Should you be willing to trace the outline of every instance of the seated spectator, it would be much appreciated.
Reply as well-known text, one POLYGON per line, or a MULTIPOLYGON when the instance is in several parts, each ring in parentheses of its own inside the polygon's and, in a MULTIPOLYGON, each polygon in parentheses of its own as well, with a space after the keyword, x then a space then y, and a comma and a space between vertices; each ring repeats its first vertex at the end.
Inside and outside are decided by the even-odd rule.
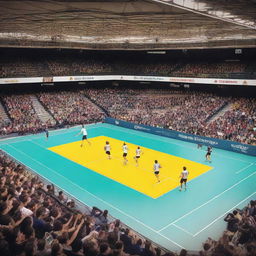
POLYGON ((51 252, 51 250, 50 249, 46 249, 46 244, 44 239, 41 239, 37 241, 37 251, 35 255, 36 256, 50 256, 51 252))
POLYGON ((142 240, 140 239, 138 239, 135 244, 132 245, 132 248, 130 254, 133 255, 141 255, 143 252, 142 244, 142 240))
POLYGON ((154 256, 156 255, 153 249, 152 245, 150 241, 146 241, 145 243, 145 247, 142 254, 140 255, 145 256, 154 256))
POLYGON ((123 242, 124 250, 125 253, 132 253, 133 248, 132 237, 129 235, 130 231, 127 227, 122 234, 121 233, 120 240, 123 242))
POLYGON ((239 220, 237 218, 236 219, 232 213, 229 213, 225 218, 224 220, 227 222, 228 222, 227 230, 231 232, 231 233, 235 233, 238 229, 238 224, 239 220))
POLYGON ((102 256, 111 255, 112 251, 107 243, 103 243, 101 244, 100 245, 100 254, 99 252, 98 256, 102 256))
POLYGON ((58 195, 57 199, 58 198, 61 203, 66 203, 67 199, 64 197, 63 192, 64 191, 59 191, 58 195))

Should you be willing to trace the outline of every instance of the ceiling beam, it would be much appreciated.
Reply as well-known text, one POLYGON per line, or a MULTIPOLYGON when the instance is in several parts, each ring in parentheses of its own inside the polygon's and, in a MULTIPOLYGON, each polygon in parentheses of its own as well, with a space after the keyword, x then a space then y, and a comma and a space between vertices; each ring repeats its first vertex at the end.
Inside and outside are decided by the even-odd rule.
POLYGON ((256 30, 256 26, 255 22, 249 21, 250 20, 245 20, 238 16, 234 16, 230 14, 229 17, 225 17, 218 14, 217 11, 211 10, 210 9, 205 11, 201 10, 201 11, 195 8, 188 7, 188 5, 186 5, 186 1, 182 0, 176 1, 178 0, 151 0, 149 1, 155 2, 174 7, 184 10, 200 15, 219 20, 236 25, 244 27, 250 29, 256 30))

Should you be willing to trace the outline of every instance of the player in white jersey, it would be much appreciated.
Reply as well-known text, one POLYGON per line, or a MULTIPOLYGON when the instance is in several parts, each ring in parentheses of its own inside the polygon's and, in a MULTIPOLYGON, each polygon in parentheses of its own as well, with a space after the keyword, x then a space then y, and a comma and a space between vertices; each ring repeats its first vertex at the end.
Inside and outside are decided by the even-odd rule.
POLYGON ((186 191, 186 186, 187 180, 189 173, 186 168, 187 167, 183 167, 183 171, 181 172, 180 179, 181 177, 180 182, 180 191, 182 191, 182 186, 184 182, 185 189, 186 191))
POLYGON ((136 166, 138 167, 138 160, 139 160, 142 153, 143 153, 140 148, 139 146, 138 146, 135 152, 135 157, 134 158, 136 162, 136 166))
POLYGON ((126 157, 127 157, 128 151, 129 150, 128 147, 125 142, 124 142, 122 147, 123 151, 124 165, 126 165, 128 161, 126 157))
POLYGON ((82 135, 81 148, 83 145, 84 140, 86 140, 90 146, 92 144, 88 141, 87 136, 87 131, 85 127, 84 126, 83 124, 80 132, 76 135, 82 134, 83 136, 82 135))
POLYGON ((107 140, 106 143, 104 147, 105 152, 108 156, 108 159, 111 159, 111 151, 110 153, 111 148, 109 143, 107 140))
POLYGON ((161 168, 163 167, 157 162, 159 161, 155 160, 153 168, 154 172, 155 175, 159 183, 160 181, 159 177, 160 169, 161 168))

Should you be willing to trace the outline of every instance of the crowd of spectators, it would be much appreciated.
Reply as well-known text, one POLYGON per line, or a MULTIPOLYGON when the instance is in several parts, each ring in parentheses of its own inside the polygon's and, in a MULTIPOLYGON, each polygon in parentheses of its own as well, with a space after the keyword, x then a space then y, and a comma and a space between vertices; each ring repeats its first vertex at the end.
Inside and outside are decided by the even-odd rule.
POLYGON ((255 99, 239 99, 228 97, 222 97, 211 94, 201 93, 189 93, 175 94, 171 90, 163 92, 160 91, 135 90, 105 89, 103 90, 89 89, 86 92, 87 95, 104 108, 108 110, 109 114, 114 118, 147 125, 168 128, 182 132, 236 141, 249 144, 256 144, 255 138, 256 106, 255 99), (223 115, 219 117, 214 121, 210 121, 210 118, 228 104, 232 107, 223 115))
POLYGON ((123 59, 117 58, 106 59, 97 57, 93 58, 92 56, 83 57, 79 56, 73 56, 62 54, 54 57, 48 56, 35 57, 35 59, 27 58, 18 58, 3 60, 0 63, 0 78, 25 77, 60 76, 83 75, 113 74, 122 75, 150 75, 161 76, 204 77, 229 78, 228 77, 233 74, 244 74, 244 79, 249 75, 251 76, 254 71, 252 71, 253 62, 226 62, 222 61, 214 62, 206 61, 176 60, 162 60, 134 58, 129 59, 124 57, 123 59))
POLYGON ((5 127, 9 126, 11 122, 10 119, 6 118, 5 117, 6 114, 2 112, 5 110, 0 109, 0 129, 4 129, 3 128, 5 129, 6 132, 6 128, 3 127, 5 127))
MULTIPOLYGON (((24 166, 17 164, 0 151, 0 256, 7 256, 101 256, 105 255, 114 256, 127 256, 131 255, 144 256, 178 256, 171 252, 164 252, 157 247, 153 247, 151 242, 145 239, 123 225, 119 220, 109 217, 107 209, 103 211, 94 206, 90 211, 82 212, 77 209, 74 201, 70 199, 60 191, 56 191, 53 185, 46 185, 36 176, 26 170, 24 166)), ((180 255, 185 256, 189 254, 183 249, 180 255)))
MULTIPOLYGON (((182 107, 184 113, 184 107, 189 110, 190 106, 187 105, 191 103, 192 107, 195 103, 190 96, 191 95, 181 94, 176 95, 173 91, 168 90, 164 91, 152 90, 133 90, 111 89, 98 90, 92 89, 86 90, 86 94, 100 105, 108 110, 111 116, 115 118, 133 122, 142 123, 147 125, 167 127, 169 122, 171 113, 176 114, 182 120, 184 119, 178 111, 178 107, 182 107)), ((207 109, 204 114, 207 115, 207 109)), ((200 95, 197 99, 200 100, 200 95)), ((195 123, 198 120, 194 119, 195 123)), ((195 95, 195 101, 197 98, 195 95)), ((198 117, 202 119, 202 116, 198 117)))
POLYGON ((46 93, 47 92, 36 94, 41 102, 49 111, 52 115, 58 122, 60 124, 65 125, 84 124, 97 122, 102 121, 105 115, 104 112, 95 105, 84 96, 82 92, 63 91, 59 92, 60 91, 56 92, 46 93))
POLYGON ((118 74, 139 75, 153 75, 157 76, 159 75, 170 76, 172 75, 174 70, 178 70, 181 65, 182 67, 182 64, 178 61, 168 60, 170 61, 163 61, 161 62, 153 60, 134 59, 133 58, 132 63, 128 61, 117 61, 112 64, 114 66, 114 70, 116 70, 118 74))
POLYGON ((256 101, 252 98, 246 99, 238 99, 234 100, 231 109, 225 112, 225 114, 221 117, 208 124, 205 129, 206 134, 211 137, 218 137, 224 139, 233 140, 244 143, 249 144, 256 144, 256 101))
POLYGON ((1 131, 2 134, 16 133, 20 133, 21 134, 29 132, 30 133, 35 133, 41 130, 43 125, 39 118, 38 117, 33 107, 32 102, 30 98, 30 95, 12 95, 8 96, 2 96, 2 102, 4 103, 12 122, 11 122, 7 124, 2 124, 1 131))
POLYGON ((200 92, 183 92, 171 90, 107 89, 89 89, 77 91, 68 91, 42 92, 35 95, 44 107, 54 119, 54 123, 50 120, 43 124, 38 117, 34 109, 29 95, 21 95, 3 96, 2 101, 11 119, 10 123, 1 122, 1 134, 18 133, 36 133, 46 128, 69 125, 93 123, 102 121, 107 114, 114 118, 147 125, 161 127, 176 130, 181 132, 237 141, 243 143, 255 145, 256 121, 256 103, 254 98, 241 98, 223 97, 200 92), (218 116, 212 120, 211 119, 215 114, 222 110, 225 106, 228 106, 223 115, 218 116))
POLYGON ((228 213, 224 220, 227 222, 227 228, 224 232, 221 238, 217 241, 210 238, 203 244, 203 249, 200 253, 200 256, 248 256, 252 256, 256 255, 256 200, 251 200, 249 204, 242 210, 238 209, 233 210, 233 212, 228 213))
POLYGON ((237 73, 241 73, 245 72, 246 68, 246 64, 245 63, 235 62, 225 62, 219 63, 199 62, 195 62, 193 63, 188 63, 182 66, 181 67, 181 68, 174 72, 173 76, 182 76, 203 77, 211 77, 211 75, 218 74, 226 75, 228 78, 228 74, 237 73))
POLYGON ((50 70, 50 75, 57 76, 78 75, 82 75, 101 74, 110 73, 113 71, 113 67, 109 64, 105 62, 98 60, 99 61, 92 59, 85 60, 77 59, 72 59, 68 58, 65 62, 65 60, 61 60, 55 59, 47 60, 47 64, 50 70))
POLYGON ((6 77, 10 78, 15 77, 33 77, 40 76, 40 72, 41 68, 40 67, 40 63, 30 58, 26 58, 24 59, 16 56, 15 61, 13 61, 9 59, 4 61, 2 60, 0 63, 0 77, 2 78, 6 78, 6 77))

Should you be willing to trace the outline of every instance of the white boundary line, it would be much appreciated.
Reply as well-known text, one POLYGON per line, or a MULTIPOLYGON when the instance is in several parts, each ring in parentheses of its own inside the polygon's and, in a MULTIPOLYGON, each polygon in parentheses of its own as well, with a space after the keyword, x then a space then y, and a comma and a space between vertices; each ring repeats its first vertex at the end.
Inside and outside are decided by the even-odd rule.
MULTIPOLYGON (((132 219, 140 224, 145 227, 158 234, 158 235, 163 237, 177 246, 182 249, 186 247, 184 247, 172 240, 161 234, 156 230, 145 224, 139 220, 132 216, 124 212, 118 208, 107 202, 95 195, 81 187, 75 183, 74 183, 68 179, 64 176, 50 168, 36 160, 31 157, 25 153, 21 151, 10 145, 9 146, 11 147, 15 150, 27 156, 44 167, 52 171, 58 175, 83 191, 87 192, 89 194, 93 197, 107 205, 119 212, 128 217, 132 219)), ((4 151, 8 154, 11 155, 8 152, 4 151)), ((13 155, 12 157, 16 159, 13 155)), ((25 166, 27 165, 23 163, 25 166)), ((34 169, 32 168, 31 168, 32 170, 34 169)), ((71 194, 68 192, 67 192, 67 193, 71 194)), ((35 172, 37 173, 36 170, 35 172)))
POLYGON ((238 174, 242 172, 247 169, 253 165, 254 165, 254 163, 250 163, 252 164, 248 165, 245 167, 237 171, 236 174, 238 174))
MULTIPOLYGON (((28 137, 29 138, 25 139, 22 138, 26 136, 20 136, 21 138, 20 140, 12 142, 12 141, 5 143, 1 143, 1 141, 14 139, 18 139, 18 137, 9 138, 0 140, 0 148, 3 145, 17 144, 17 143, 29 141, 41 139, 45 138, 46 137, 42 134, 44 133, 39 133, 41 134, 34 134, 36 135, 32 138, 31 139, 31 135, 27 135, 28 137)), ((71 133, 73 131, 66 131, 68 132, 58 133, 60 134, 55 134, 54 136, 59 136, 59 135, 71 133)), ((40 145, 40 144, 33 142, 34 143, 40 145)), ((44 141, 47 142, 47 140, 44 141)), ((56 146, 51 146, 54 147, 56 146)), ((57 133, 57 131, 55 132, 57 133)))
MULTIPOLYGON (((18 142, 22 141, 26 141, 26 140, 19 140, 20 138, 23 139, 21 138, 28 137, 33 137, 33 139, 41 138, 42 137, 46 137, 42 134, 44 134, 44 132, 39 132, 41 133, 32 134, 20 135, 13 137, 11 137, 0 139, 0 142, 5 141, 18 139, 18 140, 20 141, 16 141, 18 142)), ((50 131, 49 133, 52 134, 50 133, 55 133, 62 132, 61 134, 63 134, 71 132, 72 131, 67 132, 63 132, 64 129, 65 130, 69 130, 73 129, 74 130, 78 127, 76 126, 72 126, 74 127, 67 128, 63 128, 55 130, 50 131)), ((16 142, 12 142, 12 143, 16 143, 16 142)), ((56 135, 58 135, 57 133, 56 135)))
POLYGON ((192 236, 194 235, 190 232, 175 224, 172 224, 172 226, 173 226, 188 234, 191 236, 192 236))
POLYGON ((253 193, 241 201, 230 209, 223 214, 207 225, 199 231, 194 234, 179 226, 175 224, 172 224, 172 226, 173 226, 192 236, 193 237, 197 236, 200 233, 204 230, 211 226, 214 223, 224 216, 228 213, 230 212, 239 205, 255 194, 256 194, 256 192, 253 192, 253 193))
POLYGON ((256 174, 256 171, 254 172, 241 180, 230 187, 219 194, 215 196, 211 199, 199 206, 195 208, 189 212, 185 214, 179 218, 174 221, 170 223, 166 226, 156 231, 160 232, 172 225, 174 224, 185 217, 196 211, 202 207, 206 205, 222 195, 226 192, 237 186, 239 184, 250 177, 256 174))
POLYGON ((223 214, 214 220, 202 229, 193 235, 194 238, 196 236, 209 227, 221 218, 231 211, 239 205, 245 201, 249 198, 253 196, 255 193, 256 195, 256 192, 253 192, 253 193, 241 201, 233 207, 231 208, 223 214))
MULTIPOLYGON (((41 133, 32 134, 20 135, 13 137, 4 138, 0 139, 0 145, 2 145, 1 142, 4 141, 9 141, 13 140, 18 139, 18 141, 16 142, 9 142, 11 143, 15 143, 23 141, 27 141, 25 140, 19 140, 21 138, 21 139, 25 137, 32 137, 32 139, 36 139, 43 137, 45 137, 44 134, 44 132, 39 132, 41 133)), ((51 130, 49 132, 50 136, 48 137, 51 137, 51 134, 54 134, 55 136, 64 134, 73 132, 78 129, 77 128, 81 126, 82 125, 76 125, 68 128, 64 128, 51 130), (70 130, 66 132, 62 132, 66 130, 70 130)), ((92 124, 87 124, 83 126, 88 127, 92 126, 97 125, 95 128, 99 128, 103 126, 98 126, 98 125, 102 125, 102 123, 94 123, 92 124)), ((31 139, 27 139, 30 140, 32 140, 31 139)))

